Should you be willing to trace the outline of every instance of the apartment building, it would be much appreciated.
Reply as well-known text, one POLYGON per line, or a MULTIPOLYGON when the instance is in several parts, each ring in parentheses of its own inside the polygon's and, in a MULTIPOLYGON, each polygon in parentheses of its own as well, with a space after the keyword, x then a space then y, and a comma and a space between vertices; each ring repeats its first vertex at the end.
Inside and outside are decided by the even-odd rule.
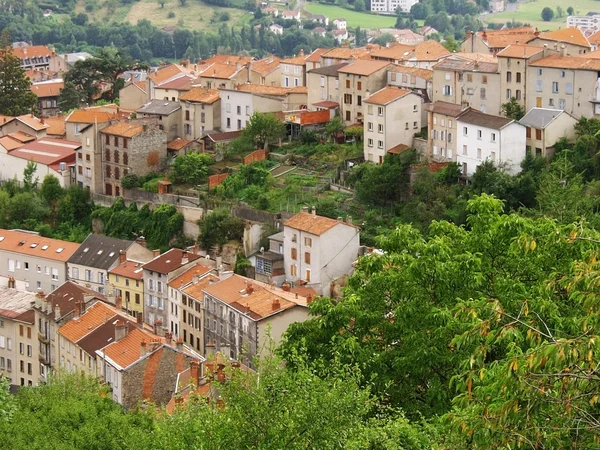
POLYGON ((252 84, 272 86, 281 86, 281 59, 274 56, 270 56, 259 60, 249 62, 248 82, 252 84))
POLYGON ((201 72, 194 84, 209 89, 232 89, 236 84, 248 82, 248 59, 245 63, 241 61, 237 62, 211 63, 201 72))
POLYGON ((573 57, 558 55, 551 55, 529 64, 527 76, 527 88, 528 92, 527 109, 538 108, 561 109, 578 118, 585 116, 589 118, 600 115, 600 93, 599 84, 600 60, 584 57, 573 57))
POLYGON ((167 140, 165 143, 170 141, 181 135, 181 131, 180 127, 181 121, 181 105, 178 101, 152 100, 140 108, 136 112, 138 118, 149 119, 153 120, 160 130, 167 132, 167 140))
POLYGON ((58 100, 60 93, 64 87, 64 82, 61 80, 51 80, 42 82, 34 83, 30 86, 30 90, 38 97, 38 110, 40 115, 47 116, 54 116, 59 114, 60 108, 58 104, 58 100))
POLYGON ((365 160, 381 164, 388 151, 401 144, 410 148, 413 144, 413 135, 421 131, 421 118, 422 98, 410 90, 388 86, 376 92, 365 100, 366 108, 366 114, 364 122, 364 154, 365 160))
POLYGON ((66 64, 64 58, 56 54, 54 50, 44 45, 22 45, 14 46, 13 44, 13 55, 19 58, 21 68, 28 70, 46 70, 56 72, 63 72, 67 70, 66 64))
POLYGON ((123 192, 121 184, 121 179, 129 174, 143 176, 154 170, 154 166, 149 165, 148 160, 152 155, 157 162, 167 157, 167 132, 152 124, 125 122, 116 122, 102 129, 100 133, 102 169, 104 189, 103 194, 110 196, 121 196, 123 192))
POLYGON ((325 66, 309 70, 307 73, 307 80, 308 98, 307 103, 309 108, 313 109, 315 104, 325 101, 340 103, 340 98, 339 77, 338 70, 346 66, 346 63, 325 66))
POLYGON ((414 4, 418 3, 418 0, 371 0, 371 12, 386 14, 395 14, 399 11, 404 13, 408 13, 414 4))
POLYGON ((461 114, 457 119, 458 134, 457 139, 457 146, 459 150, 456 161, 461 169, 464 177, 471 177, 479 165, 485 161, 491 161, 496 165, 512 175, 520 173, 520 164, 525 157, 525 148, 526 142, 525 127, 517 121, 498 116, 494 116, 471 109, 461 114))
POLYGON ((447 57, 433 67, 433 102, 442 101, 471 107, 490 114, 500 114, 503 97, 500 92, 499 87, 501 83, 497 59, 491 60, 484 58, 467 59, 456 56, 447 57))
POLYGON ((189 267, 193 266, 200 256, 180 249, 173 248, 162 254, 156 254, 154 258, 142 266, 143 270, 143 277, 145 285, 144 292, 145 301, 144 308, 144 318, 146 323, 165 329, 169 329, 169 319, 168 315, 170 306, 168 284, 171 280, 187 270, 189 267))
POLYGON ((114 291, 114 296, 121 299, 121 303, 123 310, 133 317, 143 317, 144 295, 143 271, 142 266, 151 259, 150 255, 139 261, 128 259, 126 251, 121 251, 119 255, 119 264, 108 271, 107 281, 109 285, 114 291))
MULTIPOLYGON (((423 69, 404 66, 398 66, 388 70, 388 85, 404 89, 408 89, 421 96, 424 103, 430 103, 433 93, 433 71, 427 69, 423 69)), ((422 118, 423 122, 426 120, 426 115, 424 109, 422 118)))
POLYGON ((575 127, 577 120, 574 116, 562 110, 543 108, 532 108, 519 122, 526 127, 526 151, 537 156, 541 156, 549 158, 553 156, 554 152, 554 146, 559 140, 564 138, 571 142, 576 139, 575 127))
POLYGON ((431 104, 424 106, 428 113, 427 124, 429 133, 427 159, 431 162, 452 162, 456 161, 457 149, 457 118, 465 111, 470 108, 464 108, 458 104, 438 101, 431 104))
POLYGON ((345 275, 350 275, 353 270, 352 264, 357 259, 359 244, 359 230, 350 222, 344 222, 317 215, 314 206, 310 214, 307 208, 284 222, 284 240, 283 245, 286 280, 294 284, 313 288, 320 295, 329 295, 332 282, 345 275))
POLYGON ((266 251, 262 251, 249 258, 255 269, 255 280, 269 284, 274 283, 279 286, 285 282, 284 249, 283 247, 284 235, 283 231, 269 236, 269 246, 266 251))
POLYGON ((218 129, 221 125, 221 100, 219 91, 215 89, 206 89, 198 86, 194 86, 187 92, 180 96, 180 101, 183 111, 183 138, 193 140, 202 137, 206 131, 218 129))
POLYGON ((197 77, 183 73, 175 77, 154 86, 154 95, 157 100, 173 101, 175 102, 179 101, 181 95, 190 90, 196 80, 197 77))
POLYGON ((289 300, 295 296, 280 289, 258 284, 254 281, 238 275, 234 275, 224 280, 212 284, 203 289, 202 314, 205 326, 204 342, 214 344, 215 350, 254 368, 254 358, 269 353, 272 339, 274 345, 278 345, 283 334, 292 323, 305 321, 309 317, 305 299, 301 301, 289 300))
POLYGON ((564 55, 573 56, 584 54, 591 51, 591 46, 588 40, 582 32, 577 28, 566 28, 542 33, 536 32, 535 37, 527 42, 526 44, 541 47, 547 47, 547 48, 562 52, 564 55))
POLYGON ((364 122, 363 100, 373 93, 383 88, 387 83, 387 71, 393 66, 386 61, 364 60, 355 60, 344 67, 338 70, 339 75, 341 106, 342 119, 346 125, 364 122))
POLYGON ((281 79, 280 86, 287 87, 291 87, 306 86, 306 59, 307 57, 302 49, 296 56, 289 58, 283 59, 280 61, 281 71, 281 79))
POLYGON ((451 54, 448 50, 435 40, 428 40, 415 45, 397 44, 388 47, 384 47, 372 51, 370 55, 372 59, 384 61, 408 67, 430 70, 436 64, 451 54))
POLYGON ((0 376, 8 378, 11 387, 32 386, 38 385, 40 365, 38 358, 38 352, 37 337, 35 332, 34 315, 32 308, 36 295, 32 293, 20 291, 10 287, 0 287, 0 376))
POLYGON ((16 230, 8 230, 0 229, 0 259, 3 267, 0 273, 0 282, 3 286, 7 286, 11 280, 16 288, 32 292, 51 292, 68 279, 67 261, 79 249, 79 244, 55 239, 45 238, 35 232, 16 230))
POLYGON ((589 14, 584 16, 576 15, 568 16, 566 24, 568 28, 577 28, 587 35, 600 31, 600 14, 589 14))

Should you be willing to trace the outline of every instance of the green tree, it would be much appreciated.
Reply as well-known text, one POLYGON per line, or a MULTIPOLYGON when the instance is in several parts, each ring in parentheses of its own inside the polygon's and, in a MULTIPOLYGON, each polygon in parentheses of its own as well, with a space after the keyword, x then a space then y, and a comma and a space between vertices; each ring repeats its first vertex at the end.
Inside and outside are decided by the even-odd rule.
POLYGON ((255 112, 252 116, 242 132, 242 135, 252 141, 257 148, 265 148, 267 144, 283 136, 285 132, 285 126, 273 113, 265 113, 255 112))
POLYGON ((39 181, 39 177, 34 177, 34 175, 37 170, 37 164, 33 160, 29 160, 27 164, 23 171, 23 187, 25 191, 31 191, 36 188, 39 181))
POLYGON ((548 7, 545 7, 542 9, 541 16, 543 20, 548 22, 552 20, 554 17, 554 12, 552 8, 548 7))
POLYGON ((343 122, 340 116, 335 116, 327 123, 325 129, 328 135, 330 136, 335 143, 337 136, 344 131, 345 127, 343 122))
POLYGON ((574 11, 575 12, 573 7, 571 6, 567 7, 567 11, 566 9, 568 15, 570 16, 574 15, 574 11))
POLYGON ((445 37, 442 45, 449 51, 452 52, 456 52, 460 51, 460 44, 453 38, 455 37, 449 35, 449 36, 445 37))
POLYGON ((51 212, 54 223, 56 219, 58 211, 58 202, 65 194, 65 190, 61 187, 58 179, 54 176, 49 174, 45 176, 40 189, 40 195, 46 202, 50 206, 51 212))
POLYGON ((557 17, 562 18, 564 14, 564 11, 561 6, 557 6, 556 9, 556 13, 557 17))
POLYGON ((525 109, 520 105, 515 97, 510 97, 512 98, 508 102, 501 105, 501 109, 503 114, 508 118, 519 121, 525 114, 525 109))
POLYGON ((0 49, 0 114, 14 116, 26 114, 34 110, 37 104, 37 96, 30 89, 31 82, 25 75, 24 71, 20 66, 20 60, 13 53, 9 35, 5 28, 2 35, 2 43, 0 49))
POLYGON ((230 241, 240 241, 243 235, 244 225, 243 221, 237 217, 233 217, 227 209, 216 209, 197 222, 200 228, 199 233, 198 242, 205 250, 209 251, 215 246, 221 247, 230 241))
POLYGON ((205 181, 209 173, 209 167, 213 162, 212 157, 205 153, 191 152, 185 155, 181 155, 176 157, 171 168, 176 183, 189 184, 198 184, 205 181))
POLYGON ((361 12, 365 11, 365 1, 363 0, 355 0, 354 4, 354 8, 356 10, 354 11, 361 12))
POLYGON ((76 87, 72 82, 65 82, 64 87, 61 91, 59 97, 58 101, 58 105, 63 112, 69 111, 73 109, 79 108, 86 100, 85 95, 79 90, 76 87))

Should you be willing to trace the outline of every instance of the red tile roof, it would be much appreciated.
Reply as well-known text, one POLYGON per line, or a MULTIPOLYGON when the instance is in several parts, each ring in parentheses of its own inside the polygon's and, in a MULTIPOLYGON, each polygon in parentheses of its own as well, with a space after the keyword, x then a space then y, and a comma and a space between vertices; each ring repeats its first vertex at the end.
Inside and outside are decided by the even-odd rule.
POLYGON ((210 104, 214 103, 220 99, 220 95, 218 89, 208 89, 200 87, 195 86, 188 91, 183 94, 179 97, 180 101, 186 101, 193 102, 210 104))
POLYGON ((109 273, 131 279, 142 280, 143 276, 143 270, 142 266, 145 263, 131 260, 127 260, 108 271, 109 273))
POLYGON ((497 55, 499 57, 518 58, 527 59, 536 54, 543 52, 544 48, 542 47, 529 45, 519 44, 512 44, 500 51, 497 55))
POLYGON ((142 125, 126 122, 118 122, 102 129, 100 133, 131 138, 138 135, 144 131, 144 129, 142 125))
POLYGON ((343 226, 352 226, 343 222, 323 216, 314 216, 310 213, 301 212, 284 222, 284 226, 316 235, 320 235, 333 228, 338 225, 343 226))
POLYGON ((312 105, 320 108, 333 109, 340 107, 338 102, 330 101, 325 100, 327 101, 322 101, 314 103, 312 105))
POLYGON ((202 276, 210 272, 212 269, 199 263, 197 263, 181 274, 177 277, 171 280, 168 284, 171 287, 175 288, 179 288, 188 284, 192 282, 192 280, 195 275, 202 276))
POLYGON ((538 39, 541 39, 554 41, 567 43, 589 48, 590 48, 590 44, 588 40, 583 33, 579 29, 574 27, 570 27, 554 31, 547 32, 539 34, 538 39))
POLYGON ((101 325, 114 318, 117 314, 116 310, 101 302, 96 302, 83 313, 79 318, 73 319, 67 322, 63 326, 59 328, 58 332, 67 339, 74 343, 101 325))
POLYGON ((192 88, 192 83, 195 79, 195 77, 188 76, 183 74, 182 76, 168 80, 156 86, 157 89, 171 89, 176 90, 187 91, 192 88))
POLYGON ((24 114, 26 115, 16 116, 16 120, 20 121, 36 131, 40 131, 48 128, 48 125, 42 122, 42 120, 36 117, 31 114, 24 114))
POLYGON ((23 254, 24 255, 33 256, 57 261, 66 262, 79 247, 80 244, 54 239, 43 237, 35 233, 19 231, 0 229, 0 250, 23 254))
POLYGON ((199 259, 200 256, 179 249, 173 248, 158 256, 143 266, 144 269, 147 270, 164 274, 167 274, 175 270, 188 263, 199 259), (185 252, 185 259, 184 260, 184 254, 185 252))
POLYGON ((0 139, 0 145, 8 151, 14 150, 24 144, 23 143, 17 140, 16 140, 10 136, 6 135, 8 136, 1 136, 0 139))
POLYGON ((112 119, 117 119, 118 115, 106 111, 102 111, 98 109, 95 108, 91 109, 77 109, 71 112, 66 118, 66 122, 71 123, 83 123, 92 124, 96 122, 99 123, 104 123, 108 122, 112 119))
POLYGON ((46 132, 48 136, 55 137, 64 137, 66 134, 66 129, 65 116, 54 116, 45 118, 45 121, 48 126, 46 132))
POLYGON ((30 86, 30 90, 40 98, 55 97, 59 96, 60 93, 64 87, 64 82, 60 81, 61 82, 51 82, 35 83, 30 86))
POLYGON ((368 98, 363 101, 369 103, 380 105, 386 105, 394 101, 407 95, 412 93, 412 91, 407 89, 401 89, 396 87, 392 87, 388 86, 376 92, 368 98))
POLYGON ((167 149, 176 151, 180 150, 188 145, 194 141, 190 140, 183 139, 179 137, 167 143, 167 149))
POLYGON ((47 46, 43 45, 37 45, 35 46, 18 47, 12 49, 14 55, 22 60, 30 58, 49 57, 55 54, 47 46))
POLYGON ((274 71, 279 67, 281 59, 277 57, 272 56, 256 61, 252 62, 250 67, 252 71, 257 73, 262 76, 266 76, 274 71))
POLYGON ((356 60, 343 67, 338 70, 339 73, 344 73, 364 76, 368 76, 387 67, 391 67, 390 63, 386 61, 368 60, 356 60))

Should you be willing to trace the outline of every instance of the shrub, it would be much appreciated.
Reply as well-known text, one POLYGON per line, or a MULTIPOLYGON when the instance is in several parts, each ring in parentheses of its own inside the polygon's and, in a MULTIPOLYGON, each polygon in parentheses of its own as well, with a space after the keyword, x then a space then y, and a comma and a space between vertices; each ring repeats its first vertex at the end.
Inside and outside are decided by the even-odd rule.
POLYGON ((167 17, 171 19, 171 18, 175 18, 175 12, 171 11, 169 12, 167 17))

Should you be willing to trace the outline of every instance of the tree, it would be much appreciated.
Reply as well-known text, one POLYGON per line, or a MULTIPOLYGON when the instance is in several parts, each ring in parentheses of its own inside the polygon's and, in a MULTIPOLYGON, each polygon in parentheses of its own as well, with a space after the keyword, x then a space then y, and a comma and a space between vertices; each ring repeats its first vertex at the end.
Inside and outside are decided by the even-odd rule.
POLYGON ((567 11, 566 9, 568 15, 570 16, 574 15, 574 8, 571 6, 567 7, 567 11))
POLYGON ((37 96, 30 89, 31 82, 25 75, 24 71, 20 66, 20 59, 13 54, 9 33, 5 28, 2 34, 2 45, 0 49, 0 114, 11 116, 23 115, 33 111, 37 103, 37 96))
POLYGON ((174 180, 176 183, 187 184, 198 184, 206 180, 209 172, 209 167, 213 162, 212 157, 205 153, 191 152, 185 155, 181 155, 177 156, 171 168, 174 176, 174 180))
POLYGON ((267 144, 280 137, 285 133, 285 126, 273 113, 265 113, 255 112, 251 117, 246 127, 242 132, 242 135, 252 140, 257 148, 265 148, 267 144))
POLYGON ((335 142, 340 133, 344 131, 345 127, 342 120, 340 116, 335 116, 327 123, 325 129, 328 135, 331 136, 332 140, 335 142))
POLYGON ((460 44, 453 38, 455 37, 448 35, 444 40, 442 44, 447 50, 451 52, 455 52, 460 51, 460 44))
POLYGON ((160 4, 161 9, 165 7, 164 6, 166 2, 166 0, 158 0, 159 6, 160 4))
POLYGON ((65 82, 64 86, 59 95, 58 104, 62 112, 63 111, 69 111, 73 109, 79 108, 86 100, 85 95, 77 89, 75 85, 71 82, 65 82))
POLYGON ((181 7, 185 7, 187 3, 187 0, 179 0, 180 5, 181 7))
POLYGON ((552 20, 554 16, 554 11, 549 7, 544 7, 541 13, 541 16, 543 20, 548 22, 552 20))
POLYGON ((354 9, 358 12, 366 11, 365 10, 365 1, 363 0, 355 0, 354 5, 354 9))
POLYGON ((33 160, 29 160, 27 164, 23 171, 23 187, 25 191, 32 191, 37 185, 39 180, 39 176, 34 178, 34 175, 37 170, 37 164, 33 160))
POLYGON ((432 15, 431 9, 426 2, 420 2, 413 5, 410 10, 410 14, 414 20, 425 20, 428 16, 432 15))
POLYGON ((221 247, 231 240, 240 241, 243 235, 244 225, 243 221, 236 217, 231 216, 228 210, 224 209, 217 209, 206 215, 206 216, 198 222, 200 230, 198 242, 205 250, 209 251, 215 246, 221 247))
POLYGON ((511 97, 510 101, 501 105, 502 112, 507 118, 512 119, 517 121, 521 119, 525 114, 525 109, 520 105, 515 97, 511 97))

